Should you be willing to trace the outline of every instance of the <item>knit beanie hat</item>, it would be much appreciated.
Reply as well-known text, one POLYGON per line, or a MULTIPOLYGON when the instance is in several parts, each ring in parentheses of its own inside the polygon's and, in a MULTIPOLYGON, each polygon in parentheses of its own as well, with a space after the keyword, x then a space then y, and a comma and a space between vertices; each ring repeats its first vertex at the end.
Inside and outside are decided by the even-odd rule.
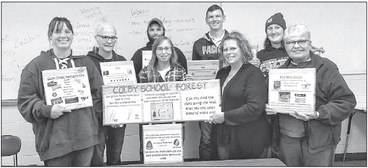
POLYGON ((265 31, 267 31, 267 28, 269 25, 276 24, 280 26, 285 30, 286 28, 286 23, 284 19, 282 14, 280 13, 276 13, 267 20, 265 26, 265 31))
POLYGON ((148 31, 150 26, 153 24, 157 24, 161 27, 163 28, 163 36, 165 36, 165 28, 161 20, 157 18, 154 18, 150 20, 147 27, 147 35, 151 43, 152 41, 152 44, 154 40, 153 39, 149 37, 148 31))

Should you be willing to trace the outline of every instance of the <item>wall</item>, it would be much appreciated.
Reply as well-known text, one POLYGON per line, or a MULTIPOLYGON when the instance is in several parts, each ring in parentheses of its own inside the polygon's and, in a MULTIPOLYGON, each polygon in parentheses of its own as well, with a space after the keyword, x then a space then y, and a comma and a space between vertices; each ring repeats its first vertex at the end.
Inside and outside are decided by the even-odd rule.
MULTIPOLYGON (((137 49, 143 46, 148 41, 145 32, 147 21, 154 16, 163 19, 167 30, 167 35, 171 36, 176 45, 181 49, 189 60, 191 59, 191 47, 194 41, 203 35, 209 28, 204 22, 205 12, 211 4, 205 3, 36 3, 2 3, 2 80, 0 84, 2 89, 2 103, 1 107, 2 135, 11 134, 19 136, 22 140, 22 148, 19 154, 19 165, 43 165, 35 150, 34 137, 31 124, 24 120, 17 109, 15 102, 21 69, 34 57, 38 55, 41 50, 47 50, 49 46, 46 35, 49 21, 55 16, 64 16, 71 18, 76 34, 73 46, 75 53, 84 54, 95 45, 93 37, 93 28, 95 24, 103 20, 111 20, 118 29, 118 45, 115 50, 129 59, 137 49)), ((255 48, 258 44, 260 50, 265 37, 264 28, 265 20, 276 12, 282 12, 289 25, 296 23, 304 23, 311 29, 313 45, 326 48, 326 52, 323 56, 329 58, 337 64, 349 86, 355 93, 360 107, 366 107, 366 72, 366 63, 366 8, 364 3, 221 3, 227 17, 224 27, 229 30, 238 30, 246 34, 255 48)), ((358 113, 353 118, 348 149, 348 153, 366 152, 366 114, 358 113)), ((130 123, 127 127, 122 157, 123 161, 139 161, 138 125, 130 123)), ((186 138, 184 146, 184 158, 198 158, 199 134, 198 124, 194 122, 186 122, 186 138)), ((347 119, 343 123, 341 140, 335 152, 341 154, 344 150, 347 125, 347 119)), ((2 157, 2 165, 12 165, 12 157, 2 157)))
MULTIPOLYGON (((365 73, 359 73, 357 74, 347 73, 342 75, 350 88, 353 91, 357 101, 356 109, 361 109, 356 112, 351 121, 351 125, 349 139, 348 144, 347 153, 353 153, 357 152, 366 153, 367 151, 367 111, 366 113, 367 107, 367 82, 366 84, 367 74, 365 73), (361 110, 366 110, 364 111, 361 110)), ((341 140, 336 149, 336 153, 343 153, 345 148, 347 131, 348 119, 345 119, 342 125, 342 129, 341 140)))

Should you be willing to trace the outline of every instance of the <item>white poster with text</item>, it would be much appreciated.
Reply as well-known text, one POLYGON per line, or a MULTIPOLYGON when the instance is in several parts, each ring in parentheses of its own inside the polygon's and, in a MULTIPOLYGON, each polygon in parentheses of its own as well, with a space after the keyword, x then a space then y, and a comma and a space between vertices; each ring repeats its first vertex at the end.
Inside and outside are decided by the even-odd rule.
POLYGON ((194 60, 190 61, 191 60, 187 61, 188 73, 188 79, 193 80, 204 80, 215 79, 217 71, 219 70, 219 60, 194 60))
POLYGON ((214 80, 194 81, 160 82, 162 83, 140 83, 132 85, 103 85, 103 99, 104 125, 134 123, 152 123, 169 122, 192 121, 199 121, 208 120, 210 116, 220 111, 220 88, 219 79, 214 80))
POLYGON ((43 82, 45 94, 46 102, 47 105, 52 105, 57 104, 68 109, 77 109, 86 107, 90 107, 93 105, 88 76, 86 67, 77 67, 79 68, 58 69, 50 70, 46 70, 42 71, 43 82))
POLYGON ((183 139, 182 124, 159 124, 155 125, 143 125, 143 142, 144 164, 164 163, 181 162, 184 162, 183 155, 183 139))
POLYGON ((316 73, 315 68, 304 68, 302 69, 271 69, 269 73, 269 100, 268 100, 270 108, 274 108, 277 113, 293 113, 296 111, 310 114, 314 114, 315 110, 315 97, 316 77, 316 73))
POLYGON ((101 72, 104 84, 105 85, 128 84, 132 84, 137 83, 137 80, 134 67, 132 61, 114 61, 112 62, 100 62, 101 72))

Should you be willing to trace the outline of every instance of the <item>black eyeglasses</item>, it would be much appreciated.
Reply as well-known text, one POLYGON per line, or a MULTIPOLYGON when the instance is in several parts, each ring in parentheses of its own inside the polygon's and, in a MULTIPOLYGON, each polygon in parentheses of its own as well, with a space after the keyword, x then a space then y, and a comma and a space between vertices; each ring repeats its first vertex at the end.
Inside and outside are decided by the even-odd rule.
POLYGON ((301 46, 306 46, 309 41, 310 43, 310 40, 300 40, 296 41, 287 41, 286 40, 285 45, 290 46, 290 47, 295 45, 296 44, 300 45, 301 46))
POLYGON ((100 37, 103 41, 108 42, 106 41, 111 40, 113 42, 114 42, 119 38, 115 36, 108 36, 98 35, 96 36, 100 37))

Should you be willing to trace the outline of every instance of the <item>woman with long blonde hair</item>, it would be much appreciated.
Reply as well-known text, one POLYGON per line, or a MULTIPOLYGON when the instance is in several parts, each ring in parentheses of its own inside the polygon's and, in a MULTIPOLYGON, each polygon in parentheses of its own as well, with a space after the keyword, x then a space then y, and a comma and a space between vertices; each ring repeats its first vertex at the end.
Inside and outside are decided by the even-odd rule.
POLYGON ((184 68, 177 62, 178 58, 172 42, 167 36, 163 36, 155 40, 153 44, 152 53, 152 57, 148 65, 141 70, 139 74, 139 79, 140 83, 156 82, 175 81, 182 81, 186 80, 186 72, 184 68))

